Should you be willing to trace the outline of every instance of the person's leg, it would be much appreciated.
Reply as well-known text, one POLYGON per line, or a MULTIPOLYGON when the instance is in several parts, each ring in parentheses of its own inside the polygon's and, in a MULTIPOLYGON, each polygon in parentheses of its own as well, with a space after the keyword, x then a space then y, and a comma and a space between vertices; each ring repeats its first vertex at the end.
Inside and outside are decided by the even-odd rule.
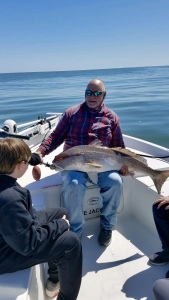
POLYGON ((12 266, 8 272, 13 272, 27 268, 41 263, 48 262, 49 266, 48 272, 50 280, 55 283, 59 277, 60 287, 60 291, 58 296, 58 300, 76 300, 80 288, 82 273, 82 251, 80 239, 78 237, 74 232, 66 231, 56 239, 58 240, 51 240, 45 248, 40 252, 31 256, 23 256, 16 253, 15 265, 9 264, 12 266))
POLYGON ((112 228, 116 225, 117 219, 117 209, 120 203, 120 201, 122 190, 122 179, 118 172, 112 171, 111 172, 107 172, 101 173, 98 174, 98 184, 100 188, 101 188, 100 193, 103 199, 103 206, 101 210, 100 221, 100 226, 108 230, 112 230, 112 228))
POLYGON ((44 209, 40 211, 36 211, 36 216, 37 214, 38 221, 37 221, 39 225, 43 225, 48 223, 54 220, 55 219, 59 219, 63 217, 63 215, 66 215, 67 220, 68 218, 68 213, 67 209, 62 207, 57 207, 59 208, 52 208, 44 209))
MULTIPOLYGON (((65 256, 59 259, 55 259, 48 262, 48 267, 49 265, 48 271, 49 277, 47 283, 46 291, 49 296, 56 292, 56 295, 60 291, 58 295, 58 300, 72 300, 76 299, 79 291, 81 281, 82 271, 82 255, 81 250, 78 250, 79 244, 79 240, 77 236, 74 241, 74 233, 73 235, 69 232, 64 234, 64 239, 61 239, 60 245, 61 251, 59 257, 62 255, 62 251, 65 251, 65 256)), ((58 219, 63 217, 65 214, 68 218, 68 213, 67 209, 60 207, 62 208, 49 209, 41 211, 37 214, 41 224, 44 224, 50 222, 54 219, 58 219)))
POLYGON ((169 237, 168 233, 169 231, 169 210, 167 210, 165 209, 166 205, 161 206, 159 209, 157 208, 158 204, 154 204, 153 207, 153 214, 154 220, 157 230, 159 237, 161 241, 163 250, 169 251, 169 237))
POLYGON ((58 260, 58 269, 60 285, 60 292, 58 296, 57 300, 73 300, 77 299, 81 283, 82 273, 82 250, 80 240, 76 234, 72 232, 68 232, 74 235, 76 235, 77 240, 79 241, 78 246, 76 242, 73 248, 74 248, 72 251, 72 247, 70 244, 70 251, 68 248, 65 252, 65 257, 62 258, 58 260), (72 252, 73 250, 73 254, 72 256, 72 252))
POLYGON ((153 295, 155 300, 168 300, 169 298, 169 279, 158 279, 160 280, 156 280, 153 286, 153 295))
POLYGON ((117 210, 120 203, 120 200, 122 192, 122 178, 118 172, 114 171, 110 171, 110 172, 99 173, 98 176, 98 184, 101 189, 100 192, 103 199, 103 206, 101 210, 100 220, 101 230, 99 236, 99 243, 103 245, 108 246, 109 245, 111 241, 112 231, 113 227, 116 225, 117 221, 117 210))
POLYGON ((62 171, 63 189, 64 200, 63 201, 63 205, 68 211, 69 218, 70 222, 70 230, 74 232, 80 237, 80 236, 82 232, 82 228, 84 224, 83 205, 84 200, 85 192, 87 188, 86 185, 87 180, 88 182, 88 177, 87 173, 75 171, 62 171))
POLYGON ((163 251, 160 251, 155 253, 149 257, 149 261, 154 265, 164 265, 169 262, 169 238, 168 234, 169 228, 169 210, 167 210, 165 209, 166 205, 161 206, 158 210, 157 206, 158 208, 158 204, 154 204, 153 207, 152 207, 154 220, 158 234, 162 244, 162 247, 163 251))
MULTIPOLYGON (((49 262, 48 263, 48 271, 49 277, 46 284, 46 294, 47 292, 48 296, 52 296, 53 294, 57 295, 58 292, 59 294, 60 284, 59 276, 58 272, 57 261, 51 261, 49 262)), ((61 219, 65 214, 67 219, 68 217, 68 212, 66 208, 60 207, 61 208, 56 208, 46 209, 41 211, 37 211, 37 215, 38 223, 39 225, 43 225, 48 223, 54 220, 55 219, 61 219)))
POLYGON ((55 219, 59 219, 63 217, 63 215, 66 215, 67 219, 68 217, 68 213, 67 209, 62 207, 57 207, 59 208, 52 208, 44 209, 40 211, 36 211, 37 218, 38 220, 38 224, 41 225, 48 223, 55 219))
POLYGON ((60 284, 60 290, 57 300, 75 300, 78 295, 81 283, 82 273, 82 250, 80 241, 78 237, 75 233, 71 232, 66 232, 62 235, 64 235, 64 239, 65 240, 61 239, 60 250, 59 258, 57 259, 53 258, 52 260, 48 262, 49 266, 48 275, 49 273, 49 278, 52 282, 56 282, 58 277, 60 284), (64 251, 64 255, 63 257, 62 251, 64 251), (58 269, 58 274, 56 273, 58 269))

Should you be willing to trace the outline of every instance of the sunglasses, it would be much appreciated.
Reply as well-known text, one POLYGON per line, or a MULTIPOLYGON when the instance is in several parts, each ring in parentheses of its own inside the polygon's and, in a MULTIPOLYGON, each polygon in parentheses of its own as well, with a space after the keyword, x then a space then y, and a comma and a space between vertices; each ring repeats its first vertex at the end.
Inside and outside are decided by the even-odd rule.
POLYGON ((85 93, 86 96, 90 96, 95 95, 93 96, 97 97, 103 94, 105 92, 100 91, 96 91, 86 90, 85 93))

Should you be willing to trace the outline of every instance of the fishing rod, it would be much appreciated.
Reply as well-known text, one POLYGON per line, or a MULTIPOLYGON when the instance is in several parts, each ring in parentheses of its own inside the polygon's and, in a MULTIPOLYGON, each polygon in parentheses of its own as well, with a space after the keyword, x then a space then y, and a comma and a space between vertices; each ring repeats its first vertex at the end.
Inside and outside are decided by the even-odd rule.
POLYGON ((148 155, 140 154, 136 154, 136 155, 145 157, 150 158, 159 158, 160 159, 169 158, 169 156, 161 156, 163 157, 155 156, 148 155))
POLYGON ((3 130, 1 131, 0 129, 0 138, 13 137, 23 139, 28 140, 31 138, 29 136, 25 135, 24 136, 22 135, 15 134, 9 133, 3 130))
POLYGON ((51 168, 49 169, 53 170, 57 167, 54 166, 56 165, 50 164, 47 162, 48 163, 43 162, 40 164, 46 165, 44 166, 51 168))

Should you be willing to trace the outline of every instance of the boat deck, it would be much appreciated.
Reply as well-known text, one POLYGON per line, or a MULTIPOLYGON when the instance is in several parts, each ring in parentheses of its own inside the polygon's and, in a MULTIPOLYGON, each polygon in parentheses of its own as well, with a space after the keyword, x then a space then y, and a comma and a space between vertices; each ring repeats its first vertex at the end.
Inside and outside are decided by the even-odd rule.
MULTIPOLYGON (((124 186, 123 195, 118 213, 118 220, 116 228, 113 231, 111 244, 107 248, 99 245, 97 240, 99 232, 99 217, 95 218, 87 219, 84 228, 81 240, 83 249, 83 273, 81 289, 78 296, 78 300, 122 300, 126 299, 135 300, 153 300, 152 287, 155 280, 165 277, 165 273, 169 270, 169 265, 161 266, 154 266, 149 263, 148 257, 153 253, 161 250, 161 245, 155 227, 152 214, 152 208, 153 202, 157 199, 158 195, 152 181, 149 177, 136 173, 137 179, 133 179, 129 176, 124 179, 124 186)), ((147 158, 148 165, 156 169, 169 169, 169 164, 158 159, 154 164, 154 159, 147 158)), ((52 184, 51 175, 56 173, 43 165, 41 166, 42 178, 49 177, 49 184, 52 184)), ((162 187, 161 195, 169 195, 169 178, 162 187)), ((31 186, 32 177, 31 176, 31 166, 28 171, 30 179, 30 183, 26 180, 28 187, 31 186)), ((25 184, 24 177, 18 181, 23 187, 25 184)), ((39 181, 36 186, 40 189, 43 181, 39 181)), ((48 161, 50 164, 51 160, 49 155, 48 161)), ((51 299, 46 297, 45 300, 51 299)))
MULTIPOLYGON (((107 248, 98 244, 97 239, 99 232, 99 218, 92 219, 88 219, 85 224, 82 238, 83 256, 83 275, 81 288, 77 299, 80 300, 124 300, 128 299, 133 300, 153 300, 152 289, 155 280, 165 277, 165 273, 169 270, 169 265, 163 266, 154 266, 149 263, 148 256, 161 248, 159 241, 156 235, 152 235, 149 231, 145 232, 145 229, 135 220, 131 218, 123 218, 119 218, 117 228, 113 232, 112 242, 107 248)), ((47 297, 46 300, 51 299, 47 297)))
POLYGON ((99 232, 99 218, 87 220, 82 239, 83 253, 84 257, 83 266, 83 276, 81 289, 78 298, 80 300, 112 300, 135 299, 144 300, 142 299, 152 300, 152 286, 156 279, 164 278, 166 272, 169 268, 169 266, 158 267, 150 265, 148 261, 148 256, 154 252, 161 249, 160 243, 156 236, 147 231, 133 218, 119 217, 117 228, 113 232, 112 244, 106 248, 99 245, 97 241, 97 237, 99 232))

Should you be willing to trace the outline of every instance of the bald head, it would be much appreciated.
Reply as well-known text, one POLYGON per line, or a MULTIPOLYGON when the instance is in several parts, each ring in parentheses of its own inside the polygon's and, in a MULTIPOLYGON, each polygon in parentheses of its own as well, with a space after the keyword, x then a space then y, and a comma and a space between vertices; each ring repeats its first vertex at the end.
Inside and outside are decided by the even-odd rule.
POLYGON ((93 79, 88 83, 85 94, 86 103, 88 106, 90 108, 94 110, 99 110, 101 107, 103 101, 106 95, 106 92, 104 84, 100 79, 93 79))
POLYGON ((90 90, 92 86, 93 90, 95 87, 95 90, 102 91, 106 91, 105 86, 102 80, 98 79, 92 79, 88 84, 86 89, 89 89, 90 90))

